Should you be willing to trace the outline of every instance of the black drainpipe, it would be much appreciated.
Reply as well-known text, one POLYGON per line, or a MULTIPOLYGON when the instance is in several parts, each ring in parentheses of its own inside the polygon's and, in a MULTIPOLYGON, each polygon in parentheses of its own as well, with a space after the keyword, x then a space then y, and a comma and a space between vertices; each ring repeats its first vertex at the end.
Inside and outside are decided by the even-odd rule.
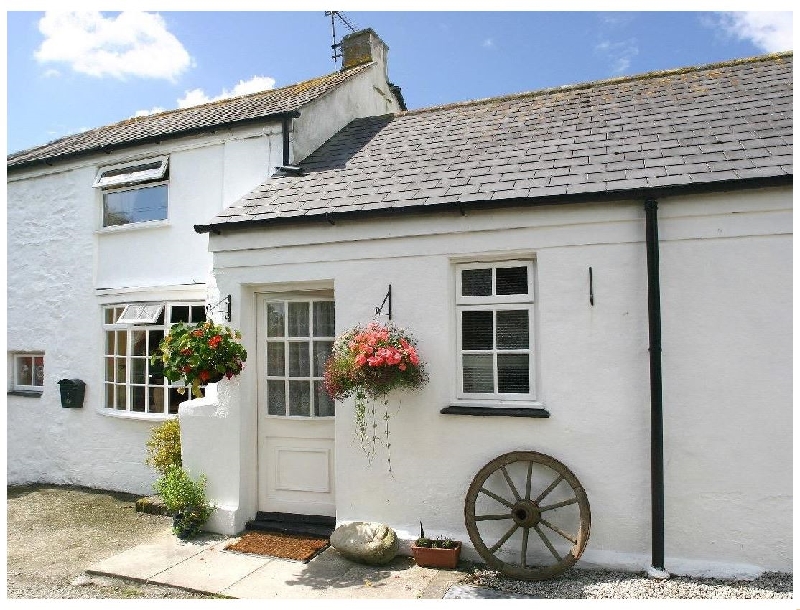
POLYGON ((646 234, 648 293, 651 417, 651 489, 652 531, 652 567, 663 572, 664 568, 664 484, 662 388, 660 283, 659 278, 659 254, 657 204, 656 199, 647 199, 644 204, 646 216, 646 234))
POLYGON ((282 166, 289 166, 289 129, 291 124, 292 118, 285 115, 282 120, 282 129, 283 151, 283 161, 282 166))

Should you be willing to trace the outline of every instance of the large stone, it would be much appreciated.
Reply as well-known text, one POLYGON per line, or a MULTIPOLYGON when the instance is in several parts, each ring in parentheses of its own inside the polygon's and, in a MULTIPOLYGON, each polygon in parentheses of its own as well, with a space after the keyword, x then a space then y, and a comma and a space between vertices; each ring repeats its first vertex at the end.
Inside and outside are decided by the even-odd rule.
POLYGON ((330 538, 331 545, 341 554, 345 557, 356 562, 374 565, 382 565, 388 563, 397 555, 399 545, 396 532, 385 524, 368 522, 355 522, 337 527, 330 538))

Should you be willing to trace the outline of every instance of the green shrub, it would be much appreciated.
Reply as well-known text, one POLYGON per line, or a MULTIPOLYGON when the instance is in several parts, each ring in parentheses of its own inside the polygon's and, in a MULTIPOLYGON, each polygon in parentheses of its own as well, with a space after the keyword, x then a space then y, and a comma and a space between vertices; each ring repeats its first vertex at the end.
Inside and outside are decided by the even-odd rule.
POLYGON ((146 464, 157 471, 164 476, 171 467, 182 467, 180 427, 178 419, 168 419, 152 429, 150 437, 146 444, 147 450, 146 464))
POLYGON ((188 473, 181 467, 173 466, 167 469, 166 473, 155 482, 154 489, 162 499, 169 514, 173 516, 173 532, 181 538, 190 538, 198 533, 211 515, 214 509, 208 501, 205 493, 206 477, 202 474, 197 481, 192 480, 188 473))

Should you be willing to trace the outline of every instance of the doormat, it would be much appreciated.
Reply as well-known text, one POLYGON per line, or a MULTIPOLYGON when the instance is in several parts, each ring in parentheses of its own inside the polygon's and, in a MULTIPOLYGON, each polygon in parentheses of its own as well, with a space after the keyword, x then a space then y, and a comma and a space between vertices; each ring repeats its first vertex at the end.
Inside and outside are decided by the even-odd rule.
POLYGON ((236 543, 226 546, 225 550, 254 554, 264 555, 299 561, 306 563, 329 546, 329 539, 309 536, 256 531, 249 531, 242 535, 236 543))

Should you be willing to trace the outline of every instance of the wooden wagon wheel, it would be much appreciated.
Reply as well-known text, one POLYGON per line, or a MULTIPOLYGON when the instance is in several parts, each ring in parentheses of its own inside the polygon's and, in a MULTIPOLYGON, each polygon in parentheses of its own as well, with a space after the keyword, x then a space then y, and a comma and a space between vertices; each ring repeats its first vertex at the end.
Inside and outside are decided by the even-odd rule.
POLYGON ((478 472, 469 488, 465 501, 465 524, 474 547, 489 566, 508 576, 525 580, 540 580, 554 577, 571 567, 580 557, 588 540, 590 529, 590 507, 585 491, 576 477, 566 466, 551 456, 531 451, 516 451, 499 456, 488 463, 478 472))

